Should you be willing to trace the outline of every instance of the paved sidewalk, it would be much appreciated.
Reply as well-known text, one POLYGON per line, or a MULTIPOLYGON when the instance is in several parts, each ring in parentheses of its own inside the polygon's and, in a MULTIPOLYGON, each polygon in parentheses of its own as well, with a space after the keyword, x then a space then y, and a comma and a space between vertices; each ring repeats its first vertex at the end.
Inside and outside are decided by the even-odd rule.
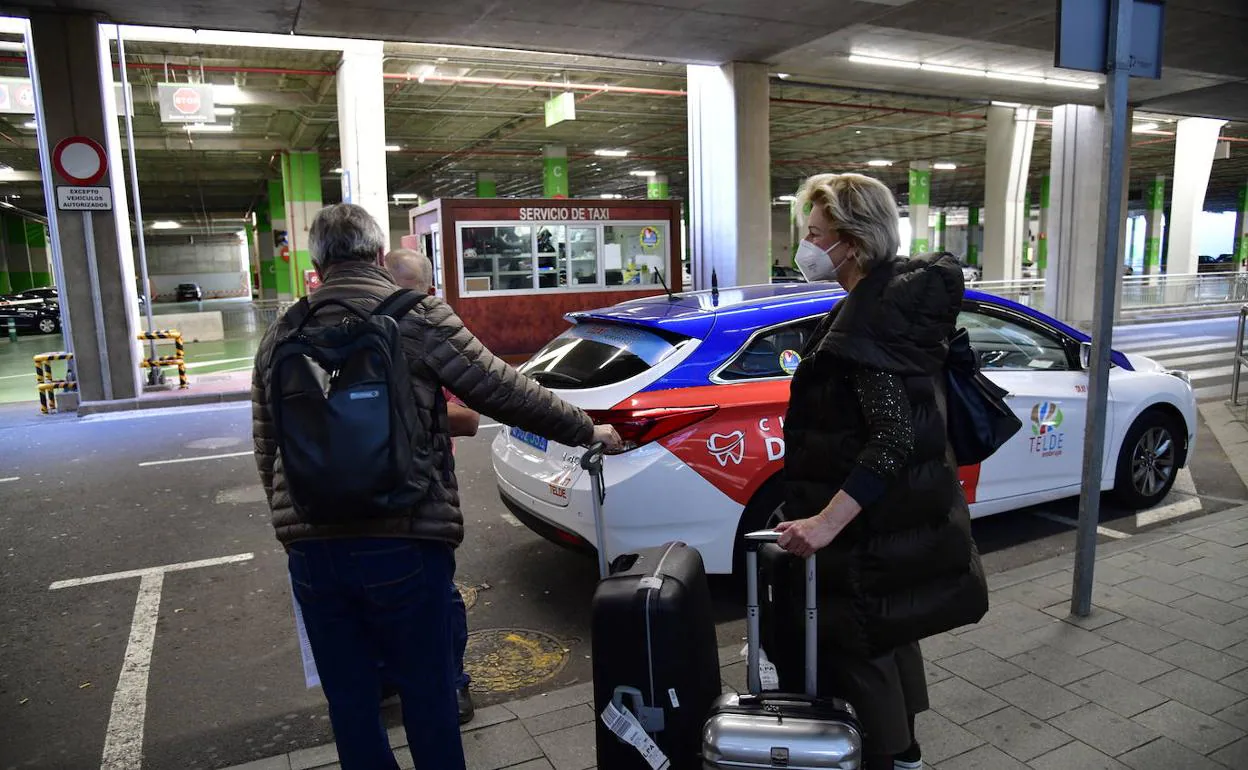
MULTIPOLYGON (((1099 545, 1093 614, 1085 620, 1068 616, 1074 557, 1066 555, 990 576, 991 610, 981 623, 923 642, 933 709, 916 721, 925 759, 935 770, 1200 770, 1204 768, 1248 768, 1248 505, 1099 545)), ((463 734, 470 770, 587 770, 595 765, 591 684, 585 683, 528 699, 482 709, 463 734)), ((1202 403, 1201 412, 1241 476, 1248 479, 1248 433, 1242 409, 1202 403)), ((233 770, 302 770, 337 767, 333 746, 323 746, 247 764, 233 770)), ((743 689, 745 672, 739 644, 719 651, 725 688, 743 689)), ((401 768, 413 767, 406 750, 397 752, 401 768)), ((401 728, 390 732, 396 748, 404 745, 401 728)))

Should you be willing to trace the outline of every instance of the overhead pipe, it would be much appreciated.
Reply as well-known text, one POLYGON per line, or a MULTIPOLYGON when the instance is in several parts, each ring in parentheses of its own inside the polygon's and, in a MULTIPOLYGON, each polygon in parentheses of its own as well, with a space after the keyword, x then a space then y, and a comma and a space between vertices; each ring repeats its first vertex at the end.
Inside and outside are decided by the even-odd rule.
POLYGON ((535 88, 570 91, 587 91, 599 93, 618 93, 638 95, 669 96, 687 96, 687 91, 623 86, 614 86, 606 83, 594 84, 518 79, 464 76, 441 75, 436 73, 417 75, 398 73, 384 73, 383 78, 389 80, 415 81, 420 83, 431 82, 438 82, 469 85, 495 86, 521 88, 535 88))

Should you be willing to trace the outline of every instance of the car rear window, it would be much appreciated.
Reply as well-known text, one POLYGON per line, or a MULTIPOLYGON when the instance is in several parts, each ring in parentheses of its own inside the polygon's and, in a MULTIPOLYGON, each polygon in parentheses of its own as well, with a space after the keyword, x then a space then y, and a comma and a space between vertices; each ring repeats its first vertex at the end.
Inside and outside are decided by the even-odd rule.
POLYGON ((634 326, 596 322, 589 322, 575 325, 556 338, 520 367, 520 371, 545 386, 558 389, 587 389, 614 384, 644 373, 669 355, 684 338, 634 326))

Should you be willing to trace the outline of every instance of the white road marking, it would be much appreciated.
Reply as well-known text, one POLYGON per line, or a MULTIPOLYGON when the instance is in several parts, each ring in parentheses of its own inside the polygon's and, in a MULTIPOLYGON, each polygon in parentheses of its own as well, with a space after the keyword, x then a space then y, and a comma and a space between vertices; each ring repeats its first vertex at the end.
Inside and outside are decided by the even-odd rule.
POLYGON ((1193 356, 1172 359, 1167 356, 1156 358, 1168 368, 1175 369, 1188 369, 1200 365, 1223 363, 1234 358, 1233 348, 1228 348, 1219 353, 1193 356))
POLYGON ((1182 516, 1197 512, 1203 509, 1203 504, 1198 495, 1192 474, 1189 468, 1182 468, 1177 472, 1172 490, 1177 493, 1175 501, 1146 510, 1138 512, 1135 516, 1136 527, 1142 527, 1158 524, 1182 516))
MULTIPOLYGON (((1078 527, 1078 522, 1076 519, 1046 512, 1032 512, 1035 516, 1076 528, 1078 527)), ((1125 539, 1131 536, 1129 534, 1098 525, 1096 529, 1097 533, 1114 539, 1125 539)))
POLYGON ((479 425, 479 430, 499 428, 504 426, 498 423, 484 423, 479 425))
POLYGON ((4 483, 17 481, 21 478, 16 476, 14 477, 0 478, 0 483, 4 483))
POLYGON ((500 517, 506 522, 512 526, 518 528, 523 526, 522 522, 518 520, 515 516, 510 513, 505 512, 500 514, 500 517))
POLYGON ((221 404, 211 404, 192 406, 155 408, 106 413, 86 416, 78 419, 80 423, 86 423, 105 422, 157 417, 182 416, 205 412, 251 409, 251 401, 240 401, 221 404))
POLYGON ((1234 366, 1226 366, 1190 372, 1190 376, 1193 381, 1229 376, 1233 374, 1234 366))
POLYGON ((125 571, 87 577, 57 581, 49 585, 49 590, 55 590, 99 583, 108 582, 153 574, 181 571, 248 561, 254 558, 254 554, 250 552, 228 556, 125 571))
POLYGON ((1189 345, 1195 343, 1211 343, 1220 342, 1223 346, 1229 342, 1233 345, 1233 340, 1229 340, 1223 337, 1211 336, 1186 337, 1177 335, 1167 335, 1158 337, 1136 337, 1125 339, 1120 342, 1115 342, 1114 347, 1125 352, 1137 351, 1141 349, 1152 348, 1159 351, 1163 349, 1159 346, 1167 342, 1174 342, 1189 345))
POLYGON ((210 366, 226 364, 231 364, 241 362, 254 362, 254 356, 244 357, 196 361, 185 365, 185 368, 190 369, 200 368, 210 366))
POLYGON ((147 467, 200 461, 215 460, 233 458, 253 455, 255 450, 247 450, 249 451, 222 454, 154 461, 139 463, 139 467, 147 467))
POLYGON ((0 376, 0 380, 15 379, 28 378, 32 380, 34 376, 33 373, 24 373, 26 374, 8 375, 0 376))
POLYGON ((1171 348, 1148 345, 1115 345, 1115 347, 1123 352, 1144 354, 1149 357, 1165 357, 1169 355, 1199 353, 1220 350, 1234 350, 1234 340, 1221 340, 1223 341, 1194 345, 1185 345, 1171 348))
POLYGON ((101 770, 128 770, 141 768, 148 681, 164 575, 162 571, 142 575, 129 638, 112 704, 101 764, 101 770))
POLYGON ((101 763, 101 770, 137 770, 141 768, 148 682, 164 577, 165 573, 243 562, 255 557, 249 552, 228 556, 166 565, 53 582, 48 589, 54 590, 139 577, 140 582, 130 634, 112 703, 101 763))

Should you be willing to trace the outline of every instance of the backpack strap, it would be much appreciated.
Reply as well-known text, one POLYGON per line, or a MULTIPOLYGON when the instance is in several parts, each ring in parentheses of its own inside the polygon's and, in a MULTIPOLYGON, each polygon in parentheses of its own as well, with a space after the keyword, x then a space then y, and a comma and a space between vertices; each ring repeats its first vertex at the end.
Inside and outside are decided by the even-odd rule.
POLYGON ((381 302, 373 312, 373 316, 386 315, 398 322, 402 320, 425 296, 408 289, 400 288, 381 302))
POLYGON ((301 328, 308 318, 310 314, 310 304, 306 296, 300 299, 286 311, 284 318, 288 325, 296 329, 301 328))

